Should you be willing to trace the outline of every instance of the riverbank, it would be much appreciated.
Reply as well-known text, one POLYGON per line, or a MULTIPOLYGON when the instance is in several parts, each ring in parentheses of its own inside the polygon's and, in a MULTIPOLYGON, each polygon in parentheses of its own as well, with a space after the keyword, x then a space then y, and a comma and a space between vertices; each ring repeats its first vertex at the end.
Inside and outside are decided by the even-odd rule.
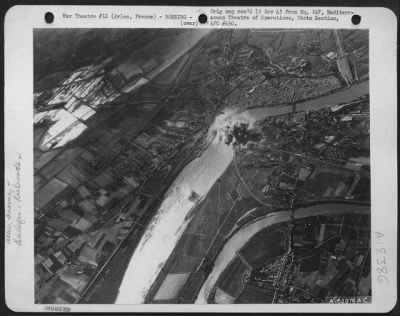
POLYGON ((212 143, 206 149, 201 156, 195 159, 185 167, 167 192, 166 197, 150 224, 147 228, 135 252, 127 269, 117 297, 116 304, 128 304, 143 303, 147 294, 173 249, 185 230, 189 222, 188 215, 197 202, 189 199, 194 191, 201 198, 207 195, 212 186, 229 165, 233 157, 233 150, 216 137, 212 143))
MULTIPOLYGON (((200 200, 205 197, 216 181, 223 173, 232 161, 233 157, 233 150, 224 143, 218 129, 224 127, 227 120, 238 118, 254 121, 265 119, 266 117, 290 113, 293 107, 291 106, 272 108, 257 108, 239 113, 225 113, 216 117, 209 134, 211 143, 200 156, 185 167, 169 189, 165 199, 144 234, 130 262, 121 285, 116 303, 123 304, 135 304, 144 302, 146 296, 179 240, 186 229, 190 221, 187 216, 196 204, 188 199, 194 191, 200 200)), ((368 93, 369 83, 365 82, 360 85, 356 85, 352 88, 307 102, 296 104, 297 111, 316 110, 332 105, 352 100, 364 94, 368 93)), ((283 217, 282 222, 288 219, 283 217)))
MULTIPOLYGON (((347 89, 334 93, 306 101, 296 103, 296 112, 313 110, 314 111, 330 106, 350 101, 357 98, 369 93, 369 81, 365 81, 361 83, 354 85, 347 89)), ((258 107, 250 109, 243 111, 258 120, 262 120, 269 116, 273 116, 287 114, 291 112, 293 108, 291 104, 286 106, 270 107, 258 107)))
MULTIPOLYGON (((262 230, 270 226, 281 223, 286 222, 290 220, 291 212, 287 211, 282 211, 280 212, 270 213, 253 221, 246 224, 240 229, 226 242, 215 261, 213 269, 207 278, 200 291, 195 304, 207 304, 209 296, 223 271, 227 268, 229 264, 235 257, 238 251, 246 245, 250 238, 262 230)), ((349 213, 354 213, 365 214, 370 212, 370 206, 363 204, 357 205, 353 203, 324 203, 298 208, 295 212, 295 217, 298 219, 319 215, 339 215, 349 213)))

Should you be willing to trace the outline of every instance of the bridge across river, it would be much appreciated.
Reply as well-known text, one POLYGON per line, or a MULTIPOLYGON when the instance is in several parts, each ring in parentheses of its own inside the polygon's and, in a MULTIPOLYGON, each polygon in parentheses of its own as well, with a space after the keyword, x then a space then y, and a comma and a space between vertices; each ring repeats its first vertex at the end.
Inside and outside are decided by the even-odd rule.
MULTIPOLYGON (((225 144, 220 138, 217 130, 214 134, 210 144, 201 155, 184 168, 171 187, 165 197, 164 201, 146 230, 131 260, 121 285, 116 303, 129 304, 143 303, 152 286, 190 222, 187 217, 196 204, 188 199, 192 191, 198 192, 200 201, 206 196, 215 183, 232 162, 234 155, 233 149, 225 144)), ((365 81, 352 87, 327 96, 296 104, 297 111, 316 110, 333 105, 353 100, 369 92, 369 82, 365 81)), ((270 116, 292 113, 292 105, 280 107, 263 107, 244 111, 245 116, 249 116, 255 120, 262 120, 270 116)), ((212 279, 202 287, 207 289, 210 283, 216 281, 212 279)), ((226 116, 226 113, 216 117, 215 121, 221 120, 221 116, 226 116)), ((213 123, 210 129, 216 128, 213 123)), ((278 218, 287 213, 281 213, 278 218)), ((241 115, 234 112, 232 115, 241 115)), ((283 217, 282 221, 287 220, 283 217)))

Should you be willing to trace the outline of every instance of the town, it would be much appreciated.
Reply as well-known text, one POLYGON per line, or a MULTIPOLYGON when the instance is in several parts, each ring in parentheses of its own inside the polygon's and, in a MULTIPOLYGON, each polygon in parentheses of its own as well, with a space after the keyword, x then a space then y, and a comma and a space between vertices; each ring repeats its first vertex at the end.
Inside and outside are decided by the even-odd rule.
MULTIPOLYGON (((202 155, 218 137, 224 138, 223 147, 233 151, 233 159, 221 176, 204 196, 190 189, 186 198, 196 204, 187 217, 190 222, 146 296, 145 303, 194 303, 210 272, 221 248, 236 232, 256 218, 289 209, 296 192, 296 210, 314 203, 362 203, 367 209, 370 198, 368 33, 363 31, 301 30, 294 32, 279 30, 203 30, 161 29, 157 30, 116 30, 103 34, 93 30, 62 35, 76 44, 63 48, 73 50, 75 45, 83 45, 79 50, 69 52, 71 69, 64 68, 65 55, 45 57, 46 46, 35 46, 34 136, 35 244, 35 302, 43 304, 112 303, 116 301, 125 272, 138 245, 144 237, 149 238, 156 214, 182 170, 202 155), (215 122, 228 113, 233 113, 228 124, 215 127, 215 122), (48 70, 49 63, 56 70, 48 70), (246 117, 243 122, 235 117, 246 117)), ((350 214, 310 216, 292 221, 293 231, 289 232, 288 224, 277 224, 282 232, 269 238, 280 247, 273 258, 264 253, 250 269, 237 257, 247 268, 227 269, 228 276, 235 284, 245 276, 244 286, 254 299, 262 291, 273 292, 271 302, 319 302, 338 293, 369 295, 369 213, 358 216, 350 214), (313 263, 302 264, 305 259, 313 263)), ((218 284, 207 298, 208 302, 235 297, 231 302, 249 302, 218 284)), ((266 247, 255 234, 257 247, 266 247)), ((34 34, 52 40, 46 32, 34 34)), ((218 161, 209 161, 211 169, 218 161)), ((251 257, 256 253, 250 244, 251 257)))

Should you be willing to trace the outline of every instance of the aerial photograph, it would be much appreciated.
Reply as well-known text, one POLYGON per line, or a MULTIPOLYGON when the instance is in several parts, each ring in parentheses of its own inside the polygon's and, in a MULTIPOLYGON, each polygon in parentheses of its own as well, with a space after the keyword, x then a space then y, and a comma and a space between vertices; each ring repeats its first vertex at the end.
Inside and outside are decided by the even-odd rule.
POLYGON ((371 302, 371 216, 369 60, 369 33, 363 29, 219 29, 191 28, 167 29, 38 28, 33 30, 34 72, 33 117, 34 139, 34 283, 36 304, 262 304, 371 302))

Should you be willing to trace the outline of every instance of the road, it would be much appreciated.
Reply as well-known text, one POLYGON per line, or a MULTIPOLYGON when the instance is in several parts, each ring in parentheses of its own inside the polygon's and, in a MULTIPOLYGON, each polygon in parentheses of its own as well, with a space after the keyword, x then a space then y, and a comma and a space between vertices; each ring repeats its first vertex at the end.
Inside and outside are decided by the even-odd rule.
MULTIPOLYGON (((147 210, 143 212, 147 218, 147 222, 141 224, 137 223, 131 227, 125 239, 121 241, 108 259, 96 273, 86 287, 77 300, 76 303, 90 303, 90 301, 86 302, 85 300, 89 298, 92 293, 92 291, 104 275, 106 271, 112 271, 118 267, 122 275, 124 274, 126 267, 129 263, 130 259, 133 254, 134 250, 139 242, 139 239, 133 244, 128 240, 131 240, 133 231, 139 226, 146 226, 151 221, 152 217, 162 201, 164 194, 169 188, 172 182, 182 169, 192 158, 191 152, 186 152, 182 158, 179 161, 168 177, 169 181, 165 181, 159 188, 159 194, 155 196, 148 202, 147 210), (130 249, 128 253, 126 248, 125 241, 128 241, 130 249), (121 267, 120 259, 125 262, 126 266, 121 267), (113 260, 117 258, 121 258, 118 260, 113 260)), ((108 282, 112 283, 115 292, 110 291, 113 295, 117 294, 120 283, 115 284, 114 280, 108 280, 108 282)), ((138 222, 142 221, 140 217, 137 221, 138 222)))
MULTIPOLYGON (((124 151, 129 144, 128 142, 126 145, 122 147, 119 151, 114 154, 113 160, 109 163, 103 166, 90 176, 81 183, 79 187, 83 186, 91 181, 99 175, 112 164, 112 162, 116 160, 120 153, 124 151)), ((142 122, 142 127, 136 130, 136 136, 141 132, 143 128, 145 128, 150 121, 159 113, 162 108, 164 103, 161 101, 155 110, 146 120, 142 122)), ((51 200, 44 208, 45 212, 41 213, 36 219, 37 221, 44 217, 49 212, 53 210, 53 207, 48 207, 48 205, 53 205, 51 200)), ((85 137, 89 136, 91 134, 97 130, 102 126, 98 125, 92 129, 85 137)), ((118 110, 112 113, 112 115, 108 116, 107 119, 111 119, 111 116, 116 115, 121 109, 118 110)), ((59 173, 69 166, 69 162, 64 168, 59 171, 59 173)), ((55 157, 52 160, 54 159, 66 149, 62 149, 62 151, 55 157)), ((56 195, 53 200, 55 199, 59 200, 56 195)), ((75 141, 80 141, 81 139, 79 138, 75 141)), ((82 152, 86 149, 82 148, 81 150, 82 152)), ((43 186, 49 181, 52 179, 49 179, 43 186)), ((78 191, 78 188, 74 189, 78 191)), ((122 108, 124 108, 126 109, 126 106, 122 108)), ((38 173, 41 169, 37 171, 38 173)), ((104 122, 102 121, 101 124, 104 122)), ((104 121, 105 124, 105 119, 104 121)))
MULTIPOLYGON (((125 280, 128 282, 123 291, 127 293, 124 294, 124 299, 120 299, 121 302, 126 302, 124 301, 130 302, 135 299, 133 298, 134 296, 132 292, 129 296, 129 291, 135 290, 135 291, 139 289, 135 289, 132 287, 133 278, 134 277, 130 277, 131 280, 125 280)), ((147 269, 142 270, 137 268, 134 272, 131 268, 132 272, 127 271, 128 274, 133 272, 141 274, 147 269)), ((181 231, 182 227, 182 223, 178 222, 174 222, 174 228, 177 224, 180 228, 181 231)), ((270 112, 267 116, 274 115, 273 112, 275 111, 269 111, 272 109, 270 108, 264 110, 270 112)), ((151 247, 149 251, 153 254, 153 258, 157 253, 157 251, 153 251, 151 247)), ((289 105, 288 109, 289 113, 292 109, 293 108, 289 105)), ((154 232, 153 231, 152 236, 158 235, 158 233, 154 232)), ((318 106, 324 107, 328 105, 326 104, 323 104, 318 106)), ((203 188, 203 190, 207 191, 207 189, 202 186, 203 188)), ((171 228, 171 227, 168 229, 172 229, 173 232, 175 230, 171 228)), ((160 244, 161 243, 158 243, 158 249, 160 244)), ((157 221, 160 223, 161 219, 157 221)), ((282 109, 279 109, 279 111, 282 111, 282 109)), ((285 108, 283 111, 285 112, 286 110, 285 108)), ((185 176, 189 177, 189 174, 185 176)), ((212 181, 211 185, 214 183, 212 181)), ((155 263, 158 264, 158 262, 155 263)), ((138 298, 138 297, 139 296, 135 297, 138 298)), ((135 279, 138 280, 140 279, 135 279)))
POLYGON ((275 207, 274 205, 266 203, 257 197, 252 191, 246 182, 242 177, 240 173, 239 168, 237 162, 237 160, 236 153, 234 157, 234 162, 236 173, 241 182, 246 188, 248 192, 254 200, 255 200, 262 205, 269 207, 275 207))
MULTIPOLYGON (((289 221, 291 217, 291 211, 282 211, 280 212, 270 213, 254 220, 246 224, 233 235, 230 238, 225 244, 215 260, 213 269, 207 278, 200 291, 195 304, 207 304, 208 298, 223 271, 227 268, 230 262, 236 257, 236 253, 242 249, 250 238, 260 231, 272 225, 289 221)), ((346 214, 351 213, 368 214, 370 211, 370 206, 363 204, 358 205, 353 202, 351 203, 321 203, 310 206, 297 208, 295 212, 297 219, 313 216, 324 216, 346 214)))
MULTIPOLYGON (((261 111, 263 112, 261 116, 261 118, 258 114, 256 117, 258 119, 266 118, 265 117, 279 114, 288 113, 293 109, 290 105, 289 107, 285 108, 262 108, 261 111)), ((317 103, 316 108, 320 108, 328 106, 333 103, 328 103, 320 102, 322 103, 317 103)), ((211 166, 214 162, 212 161, 204 161, 204 163, 211 166)), ((208 180, 202 174, 203 180, 203 181, 208 183, 208 180)), ((347 92, 344 96, 348 97, 349 96, 349 92, 347 92)), ((174 223, 174 227, 175 227, 180 224, 178 223, 174 223)), ((341 97, 343 93, 344 92, 340 92, 341 97)), ((224 117, 223 113, 220 117, 224 117)), ((216 121, 219 120, 217 116, 216 121)), ((259 111, 258 110, 257 108, 255 112, 259 111)), ((225 120, 222 118, 223 123, 225 120)), ((251 112, 249 111, 244 111, 247 112, 251 112)), ((352 97, 352 99, 354 98, 356 97, 352 97)), ((363 92, 362 88, 361 91, 363 92)), ((251 192, 250 189, 249 192, 251 192)), ((155 248, 154 251, 156 251, 155 248)), ((265 203, 260 203, 263 204, 265 203)), ((128 301, 123 301, 126 302, 128 301)))
MULTIPOLYGON (((149 214, 154 214, 157 209, 164 194, 185 165, 187 165, 193 158, 193 151, 182 152, 181 156, 176 165, 167 178, 171 181, 166 181, 160 185, 159 194, 153 197, 148 210, 144 212, 148 219, 148 223, 151 222, 152 216, 149 214)), ((77 303, 82 302, 90 291, 96 284, 99 279, 103 276, 105 271, 112 269, 109 265, 112 261, 120 252, 124 250, 122 246, 125 241, 121 241, 108 259, 98 271, 85 288, 78 299, 77 298, 77 303)), ((194 57, 200 50, 196 50, 190 57, 186 63, 182 66, 180 70, 177 74, 173 81, 173 85, 174 87, 182 71, 187 64, 187 62, 192 62, 194 57)), ((133 232, 137 225, 133 225, 130 229, 126 238, 127 241, 133 232)), ((200 41, 201 46, 205 42, 200 41)), ((153 117, 156 115, 152 115, 152 119, 153 117)), ((172 91, 173 89, 169 90, 172 91)))
POLYGON ((297 153, 295 153, 281 149, 273 148, 264 148, 270 151, 271 151, 283 153, 300 158, 300 159, 307 160, 318 163, 323 164, 325 164, 333 167, 338 168, 344 169, 352 172, 359 173, 369 178, 370 177, 370 173, 362 171, 363 170, 354 169, 346 167, 342 165, 335 164, 327 161, 311 157, 303 154, 297 153))

